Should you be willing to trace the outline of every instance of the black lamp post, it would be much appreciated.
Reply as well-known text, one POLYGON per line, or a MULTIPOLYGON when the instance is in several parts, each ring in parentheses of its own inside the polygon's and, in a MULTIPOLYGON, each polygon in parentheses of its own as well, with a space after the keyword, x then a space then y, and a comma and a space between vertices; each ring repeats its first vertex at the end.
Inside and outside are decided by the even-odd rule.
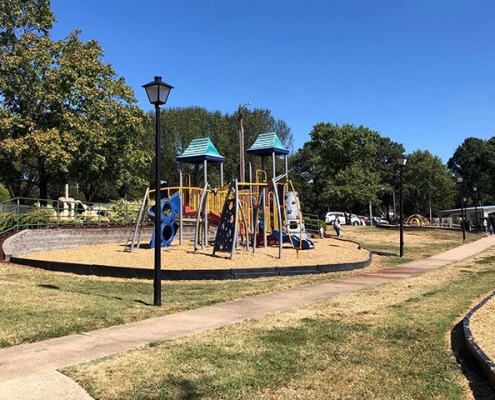
POLYGON ((460 189, 461 210, 461 224, 462 228, 463 240, 464 242, 466 240, 465 233, 465 222, 463 208, 463 198, 462 187, 463 177, 459 175, 458 177, 457 175, 457 181, 459 185, 460 189))
POLYGON ((477 185, 473 186, 474 197, 475 213, 475 231, 477 234, 478 230, 478 225, 477 208, 477 185))
POLYGON ((397 157, 397 162, 400 167, 400 257, 403 257, 403 249, 404 245, 403 234, 403 168, 406 164, 408 158, 404 155, 401 155, 397 157))
POLYGON ((240 129, 239 134, 240 156, 240 176, 239 180, 242 182, 245 182, 245 151, 244 146, 245 148, 244 138, 243 115, 243 109, 245 108, 249 105, 251 105, 251 102, 248 102, 243 105, 239 105, 238 111, 239 113, 240 129))
POLYGON ((143 85, 145 89, 150 102, 155 106, 155 130, 156 135, 155 142, 155 229, 154 234, 155 238, 154 269, 154 306, 161 306, 161 212, 161 161, 160 130, 160 106, 166 103, 170 92, 173 87, 163 82, 159 76, 155 76, 153 81, 147 84, 143 85))

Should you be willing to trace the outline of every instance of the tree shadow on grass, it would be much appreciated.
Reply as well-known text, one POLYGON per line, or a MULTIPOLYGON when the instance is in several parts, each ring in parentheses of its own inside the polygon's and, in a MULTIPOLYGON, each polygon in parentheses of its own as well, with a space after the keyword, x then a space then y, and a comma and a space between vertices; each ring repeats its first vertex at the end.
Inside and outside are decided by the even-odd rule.
MULTIPOLYGON (((66 290, 64 291, 70 292, 92 296, 97 296, 112 299, 112 298, 118 300, 124 300, 124 298, 116 296, 100 294, 85 292, 70 290, 66 290)), ((46 284, 38 284, 38 287, 41 287, 46 289, 57 290, 61 290, 60 287, 54 285, 46 284)), ((151 306, 151 303, 146 302, 142 300, 137 299, 133 301, 135 302, 147 306, 151 306)))
POLYGON ((465 337, 462 323, 462 319, 451 331, 451 348, 456 357, 456 360, 462 372, 468 381, 474 398, 477 400, 490 400, 495 399, 495 391, 491 386, 488 379, 485 376, 481 367, 473 356, 469 351, 465 342, 465 337))

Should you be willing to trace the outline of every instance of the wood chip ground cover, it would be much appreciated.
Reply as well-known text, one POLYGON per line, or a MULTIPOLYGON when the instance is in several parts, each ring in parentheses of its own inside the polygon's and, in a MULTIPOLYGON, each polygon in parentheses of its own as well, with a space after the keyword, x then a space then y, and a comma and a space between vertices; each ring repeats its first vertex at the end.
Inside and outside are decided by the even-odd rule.
MULTIPOLYGON (((236 248, 233 260, 230 259, 230 253, 218 252, 213 257, 213 246, 200 247, 195 253, 193 243, 189 241, 182 245, 174 244, 170 247, 162 249, 162 268, 175 270, 190 269, 220 269, 289 266, 319 265, 366 261, 369 257, 369 250, 361 249, 356 243, 328 238, 324 239, 314 239, 315 249, 297 251, 292 247, 284 246, 281 259, 278 246, 265 247, 257 247, 254 254, 251 246, 248 251, 243 247, 236 248)), ((120 243, 80 247, 47 252, 34 253, 25 256, 26 258, 51 261, 118 266, 137 268, 154 268, 154 250, 147 248, 138 248, 130 252, 124 251, 125 244, 120 243)))

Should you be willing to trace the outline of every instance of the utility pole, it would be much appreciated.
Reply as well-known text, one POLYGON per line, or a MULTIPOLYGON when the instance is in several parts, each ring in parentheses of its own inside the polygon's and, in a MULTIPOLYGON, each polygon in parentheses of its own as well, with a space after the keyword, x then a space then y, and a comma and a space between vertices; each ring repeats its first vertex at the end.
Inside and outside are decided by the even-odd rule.
POLYGON ((239 105, 238 111, 239 113, 240 128, 239 135, 240 158, 240 174, 239 178, 240 182, 245 182, 245 147, 244 138, 243 115, 243 110, 246 106, 251 105, 251 102, 248 102, 243 105, 239 105))

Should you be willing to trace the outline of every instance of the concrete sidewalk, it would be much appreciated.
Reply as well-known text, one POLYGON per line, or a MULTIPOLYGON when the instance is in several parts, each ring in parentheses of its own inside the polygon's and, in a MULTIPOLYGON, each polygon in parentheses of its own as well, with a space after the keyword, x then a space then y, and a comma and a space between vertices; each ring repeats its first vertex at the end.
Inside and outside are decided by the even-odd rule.
POLYGON ((92 399, 89 395, 73 381, 57 372, 58 368, 115 354, 161 340, 168 340, 231 324, 252 318, 257 318, 269 313, 282 311, 342 294, 423 273, 472 256, 495 245, 495 236, 488 236, 470 244, 466 244, 427 259, 413 262, 378 272, 367 273, 248 298, 166 316, 85 333, 7 348, 0 350, 0 399, 35 399, 39 400, 66 399, 92 399))

